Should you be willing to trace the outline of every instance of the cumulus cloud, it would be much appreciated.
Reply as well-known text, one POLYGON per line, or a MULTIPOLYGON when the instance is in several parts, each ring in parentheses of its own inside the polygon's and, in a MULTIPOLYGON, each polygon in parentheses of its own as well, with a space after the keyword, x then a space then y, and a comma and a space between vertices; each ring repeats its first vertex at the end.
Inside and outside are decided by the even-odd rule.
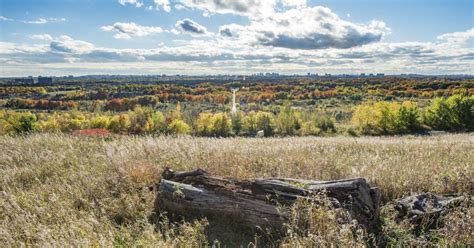
POLYGON ((29 36, 31 39, 37 40, 50 41, 54 40, 53 39, 52 36, 48 34, 37 34, 29 36))
POLYGON ((207 35, 208 33, 207 29, 205 27, 190 19, 186 18, 187 19, 180 20, 176 22, 175 27, 175 28, 181 32, 186 33, 193 35, 207 35))
MULTIPOLYGON (((251 73, 259 71, 280 71, 284 73, 304 73, 310 71, 334 73, 382 72, 387 73, 429 73, 433 74, 456 73, 474 73, 474 48, 468 44, 453 46, 448 39, 435 42, 401 42, 397 43, 383 42, 378 42, 346 49, 335 48, 303 50, 269 46, 251 46, 221 38, 209 39, 176 41, 172 47, 162 44, 155 48, 147 49, 123 49, 100 47, 94 45, 86 41, 76 40, 68 36, 52 37, 50 44, 26 45, 20 45, 12 43, 0 42, 0 62, 4 65, 0 74, 4 75, 23 68, 41 68, 54 65, 58 68, 82 68, 89 71, 94 71, 100 68, 116 73, 122 68, 134 68, 134 74, 158 68, 166 68, 159 72, 166 73, 174 72, 183 73, 181 68, 186 68, 186 73, 251 73)), ((447 33, 444 37, 450 37, 447 33)))
POLYGON ((51 53, 52 52, 64 53, 83 54, 92 51, 95 47, 94 45, 88 42, 79 40, 75 40, 72 38, 66 35, 62 35, 57 39, 53 40, 50 44, 51 53))
POLYGON ((139 0, 118 0, 118 3, 125 6, 125 5, 129 4, 131 5, 135 5, 135 7, 139 8, 143 6, 143 2, 139 0))
POLYGON ((157 9, 162 9, 166 12, 170 12, 171 10, 170 4, 169 0, 154 0, 155 5, 157 9))
POLYGON ((438 36, 437 39, 450 43, 465 43, 470 39, 474 37, 474 28, 472 28, 470 29, 462 32, 458 32, 448 33, 438 36))
POLYGON ((142 26, 132 22, 130 23, 125 23, 117 22, 112 25, 107 26, 103 26, 100 28, 104 31, 109 32, 116 32, 116 33, 113 38, 120 39, 130 39, 133 37, 140 37, 152 35, 157 34, 163 32, 163 30, 161 27, 153 26, 142 26))
POLYGON ((271 16, 251 21, 249 25, 245 26, 237 25, 225 25, 221 27, 219 33, 225 37, 234 37, 252 44, 257 44, 266 46, 281 47, 293 49, 320 49, 335 48, 344 49, 363 45, 382 40, 382 36, 390 32, 384 22, 374 20, 368 24, 358 24, 342 20, 328 8, 322 7, 307 7, 305 8, 293 9, 283 12, 275 13, 271 16))
POLYGON ((36 20, 28 21, 24 20, 20 22, 22 22, 28 24, 43 24, 54 23, 65 22, 68 20, 65 18, 39 18, 36 20))

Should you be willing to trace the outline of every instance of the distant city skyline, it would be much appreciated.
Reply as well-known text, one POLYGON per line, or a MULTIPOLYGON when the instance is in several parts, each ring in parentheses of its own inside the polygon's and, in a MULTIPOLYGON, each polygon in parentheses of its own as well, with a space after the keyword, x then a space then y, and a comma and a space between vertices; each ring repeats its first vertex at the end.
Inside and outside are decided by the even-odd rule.
POLYGON ((474 8, 471 0, 391 0, 387 1, 365 0, 220 0, 23 0, 0 0, 0 77, 50 75, 54 76, 107 74, 140 75, 181 74, 185 75, 228 74, 250 75, 257 73, 305 74, 309 73, 352 74, 366 73, 443 75, 450 74, 474 74, 474 8))

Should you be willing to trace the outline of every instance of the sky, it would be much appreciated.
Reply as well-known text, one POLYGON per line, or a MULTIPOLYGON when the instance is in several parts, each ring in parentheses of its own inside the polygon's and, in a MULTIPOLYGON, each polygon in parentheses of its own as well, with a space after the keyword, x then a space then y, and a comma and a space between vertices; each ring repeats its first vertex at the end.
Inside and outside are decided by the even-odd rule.
POLYGON ((181 74, 196 75, 219 74, 251 74, 259 72, 278 72, 284 74, 328 73, 337 74, 377 73, 394 74, 411 73, 437 75, 444 74, 474 74, 474 1, 468 0, 220 0, 0 0, 0 76, 13 76, 115 74, 181 74))

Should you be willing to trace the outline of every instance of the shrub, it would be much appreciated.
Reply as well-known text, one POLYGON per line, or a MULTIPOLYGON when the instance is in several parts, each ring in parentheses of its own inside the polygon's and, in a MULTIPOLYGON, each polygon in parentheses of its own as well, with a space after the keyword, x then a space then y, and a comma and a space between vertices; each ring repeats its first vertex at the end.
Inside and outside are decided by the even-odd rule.
POLYGON ((316 119, 316 126, 323 132, 333 133, 337 131, 336 130, 334 120, 329 117, 325 116, 324 116, 316 119))
POLYGON ((94 129, 100 129, 100 128, 104 129, 108 127, 110 123, 110 120, 108 116, 102 116, 98 115, 100 116, 95 116, 90 119, 89 128, 94 129))
POLYGON ((318 135, 321 133, 321 129, 318 128, 313 121, 307 121, 302 124, 301 131, 301 135, 305 136, 312 135, 318 135))
POLYGON ((257 131, 263 130, 266 137, 273 136, 275 127, 275 122, 274 117, 272 113, 264 112, 258 112, 256 116, 256 123, 257 131))
POLYGON ((243 122, 243 130, 247 132, 252 135, 255 135, 258 131, 262 130, 264 131, 264 135, 268 137, 274 135, 276 123, 275 124, 275 119, 273 114, 268 112, 260 112, 262 111, 257 112, 251 111, 248 115, 244 117, 243 122))
POLYGON ((474 96, 454 95, 446 99, 444 98, 438 98, 434 99, 429 107, 425 111, 423 117, 425 125, 426 124, 435 130, 454 131, 467 130, 471 131, 474 130, 474 96))
POLYGON ((224 137, 229 136, 232 130, 232 123, 230 119, 227 115, 226 113, 217 113, 212 116, 211 121, 212 126, 211 127, 211 131, 212 135, 220 137, 224 137))
POLYGON ((128 114, 120 114, 122 115, 117 115, 112 117, 109 124, 108 129, 113 132, 116 133, 124 133, 128 132, 129 128, 130 128, 131 124, 130 118, 128 114))
POLYGON ((182 135, 187 134, 189 133, 191 129, 188 124, 181 120, 175 119, 168 125, 167 130, 169 134, 175 134, 182 135))
POLYGON ((300 125, 299 121, 295 113, 292 108, 291 103, 287 100, 281 108, 280 107, 280 112, 277 119, 277 128, 279 133, 283 135, 293 135, 295 134, 297 129, 299 129, 300 125))
POLYGON ((422 130, 421 125, 419 109, 415 103, 408 101, 401 104, 396 102, 371 102, 362 104, 356 107, 352 118, 352 122, 359 130, 363 134, 380 135, 403 134, 416 132, 422 130))
POLYGON ((242 121, 243 117, 241 112, 240 111, 231 115, 232 127, 233 132, 237 135, 241 132, 242 128, 242 121))
POLYGON ((215 114, 207 113, 201 113, 198 118, 196 127, 196 131, 198 135, 205 136, 213 136, 224 137, 229 136, 232 130, 232 120, 228 117, 226 113, 219 113, 215 114))
POLYGON ((254 135, 257 133, 258 129, 257 125, 256 112, 252 111, 251 111, 243 118, 242 123, 243 123, 242 128, 244 131, 250 134, 254 135))
POLYGON ((213 115, 210 113, 200 113, 196 124, 196 133, 201 136, 207 136, 211 135, 212 129, 212 120, 211 120, 213 115))
POLYGON ((133 111, 129 113, 130 117, 130 132, 135 134, 150 133, 157 133, 161 132, 165 130, 165 119, 162 113, 154 111, 152 108, 146 107, 137 106, 133 111))
POLYGON ((17 114, 17 118, 12 119, 10 125, 11 123, 12 129, 16 132, 14 133, 21 134, 31 133, 37 131, 38 131, 37 119, 36 115, 33 114, 29 112, 25 112, 27 113, 21 113, 17 114))

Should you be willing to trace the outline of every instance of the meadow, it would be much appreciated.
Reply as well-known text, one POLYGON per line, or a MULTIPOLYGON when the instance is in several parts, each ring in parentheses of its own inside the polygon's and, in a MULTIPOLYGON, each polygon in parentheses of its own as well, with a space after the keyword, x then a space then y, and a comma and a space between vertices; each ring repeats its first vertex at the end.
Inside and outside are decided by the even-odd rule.
MULTIPOLYGON (((443 228, 420 234, 414 234, 409 224, 395 222, 391 217, 390 203, 395 199, 421 192, 474 194, 474 134, 443 134, 428 136, 354 137, 340 136, 336 137, 232 138, 213 138, 182 136, 114 136, 103 138, 41 133, 22 136, 0 136, 0 247, 23 246, 108 246, 126 247, 130 246, 181 247, 225 246, 228 234, 222 229, 216 234, 206 220, 189 220, 185 222, 171 222, 165 218, 156 218, 153 206, 155 193, 148 188, 159 181, 162 170, 167 167, 177 170, 201 168, 217 175, 239 178, 284 177, 324 180, 358 177, 364 177, 372 185, 381 187, 384 207, 381 214, 381 222, 377 233, 356 235, 346 226, 338 225, 332 215, 313 215, 319 228, 309 228, 307 232, 292 234, 270 243, 274 246, 289 247, 319 245, 361 246, 374 245, 426 245, 430 246, 467 245, 474 243, 474 207, 468 203, 458 210, 445 216, 443 228)), ((258 246, 258 237, 246 235, 248 239, 258 246)))

